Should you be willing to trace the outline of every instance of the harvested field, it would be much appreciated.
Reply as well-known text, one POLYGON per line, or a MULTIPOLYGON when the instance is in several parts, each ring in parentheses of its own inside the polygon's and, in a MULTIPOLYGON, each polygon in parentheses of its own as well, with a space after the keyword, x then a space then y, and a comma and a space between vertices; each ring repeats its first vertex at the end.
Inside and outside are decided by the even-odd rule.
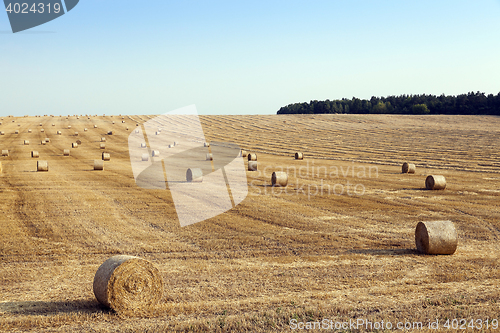
MULTIPOLYGON (((9 150, 9 155, 0 157, 3 171, 0 177, 0 331, 67 332, 97 332, 241 331, 264 332, 290 330, 289 321, 347 321, 361 318, 375 322, 427 322, 439 319, 442 326, 446 318, 499 319, 500 297, 500 118, 483 116, 291 115, 265 115, 257 116, 200 116, 207 142, 229 141, 258 156, 259 171, 247 172, 249 191, 246 200, 226 213, 181 229, 169 190, 147 190, 136 186, 131 169, 126 124, 115 123, 112 135, 106 137, 106 151, 114 156, 103 171, 94 172, 91 164, 103 154, 99 146, 112 117, 28 117, 2 123, 1 149, 9 150), (116 254, 138 256, 155 264, 164 279, 164 299, 151 316, 135 318, 117 314, 101 306, 93 295, 93 277, 103 261, 116 254), (418 221, 452 220, 458 232, 458 246, 454 255, 426 256, 416 251, 414 231, 418 221), (51 144, 36 147, 50 166, 50 172, 36 172, 30 153, 32 147, 24 145, 22 139, 41 140, 50 136, 51 144), (446 176, 447 188, 440 191, 425 191, 425 176, 435 174, 446 176), (270 182, 272 171, 287 171, 287 187, 272 187, 270 182), (83 144, 66 158, 60 153, 72 144, 74 130, 83 144), (401 164, 406 161, 416 164, 416 174, 401 174, 401 164), (48 132, 26 133, 41 122, 48 132), (304 152, 305 160, 294 160, 296 151, 304 152), (14 135, 19 123, 20 134, 14 135)), ((155 116, 128 116, 131 122, 142 123, 155 116)))

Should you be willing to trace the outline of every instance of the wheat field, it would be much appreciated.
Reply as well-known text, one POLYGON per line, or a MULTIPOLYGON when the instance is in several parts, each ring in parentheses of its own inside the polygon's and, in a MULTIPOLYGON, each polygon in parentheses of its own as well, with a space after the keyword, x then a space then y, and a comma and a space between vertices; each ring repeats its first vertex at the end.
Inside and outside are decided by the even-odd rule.
MULTIPOLYGON (((259 171, 246 173, 250 192, 245 200, 228 212, 181 229, 169 190, 148 190, 136 186, 130 164, 127 139, 136 126, 156 116, 125 116, 122 124, 122 116, 4 117, 1 124, 0 149, 9 149, 9 156, 0 157, 3 170, 0 177, 0 332, 259 332, 294 331, 291 322, 346 321, 357 320, 411 323, 423 322, 424 328, 438 319, 441 326, 449 319, 484 320, 500 319, 500 117, 484 116, 309 115, 248 115, 244 116, 199 116, 207 141, 229 141, 258 156, 259 171), (164 299, 149 317, 133 317, 113 312, 99 305, 92 292, 92 281, 99 265, 116 253, 138 256, 154 263, 164 278, 164 299), (428 256, 417 253, 413 234, 418 221, 452 220, 458 230, 458 250, 451 256, 428 256), (442 191, 425 191, 426 175, 445 175, 448 187, 442 191), (288 171, 288 185, 285 189, 270 187, 272 171, 288 171), (93 163, 104 151, 112 156, 103 171, 93 171, 93 163), (406 161, 416 164, 416 174, 401 174, 401 164, 406 161), (36 160, 48 160, 49 172, 36 172, 36 160), (293 160, 294 152, 304 152, 304 160, 293 160), (106 137, 106 150, 99 149, 101 137, 106 137), (39 151, 40 158, 31 158, 31 150, 39 151), (82 143, 76 148, 70 147, 78 138, 82 143), (63 149, 71 149, 71 156, 63 156, 63 149)), ((359 331, 373 331, 363 326, 359 331)))

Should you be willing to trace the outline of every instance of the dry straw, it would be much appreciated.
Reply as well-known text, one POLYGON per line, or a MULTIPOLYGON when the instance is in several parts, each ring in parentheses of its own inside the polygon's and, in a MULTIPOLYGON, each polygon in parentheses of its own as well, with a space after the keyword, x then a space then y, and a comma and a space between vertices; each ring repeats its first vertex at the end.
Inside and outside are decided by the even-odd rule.
POLYGON ((288 177, 286 173, 281 171, 279 172, 273 172, 272 175, 271 180, 272 186, 279 186, 283 187, 287 186, 288 181, 288 177))
POLYGON ((64 149, 63 152, 63 156, 70 156, 70 149, 64 149))
POLYGON ((206 156, 206 160, 208 160, 212 161, 213 159, 213 157, 211 153, 207 153, 206 156))
POLYGON ((295 155, 295 159, 298 160, 303 160, 303 153, 301 152, 296 152, 295 155))
POLYGON ((257 171, 258 168, 257 161, 249 161, 248 164, 248 171, 257 171))
POLYGON ((248 154, 248 161, 257 161, 257 155, 255 153, 252 153, 248 154))
POLYGON ((2 156, 9 156, 9 151, 7 150, 2 150, 2 156))
POLYGON ((39 158, 39 152, 37 151, 31 151, 31 157, 34 158, 39 158))
POLYGON ((203 180, 203 173, 201 169, 199 168, 191 168, 186 171, 186 178, 187 182, 202 182, 203 180))
POLYGON ((426 222, 419 222, 416 227, 415 232, 415 238, 416 246, 418 251, 427 254, 453 254, 456 250, 458 241, 458 237, 456 229, 452 221, 430 221, 426 222))
POLYGON ((39 160, 38 162, 37 160, 37 171, 48 171, 48 163, 47 161, 43 161, 39 160))
POLYGON ((103 151, 102 156, 102 160, 105 161, 110 161, 110 154, 108 153, 104 153, 103 151))
POLYGON ((105 149, 105 143, 100 143, 100 149, 105 149))
POLYGON ((446 187, 446 180, 444 176, 440 175, 430 175, 426 178, 425 183, 425 185, 428 190, 444 190, 446 187))
POLYGON ((416 169, 415 164, 404 162, 402 166, 402 173, 415 173, 416 169))
POLYGON ((94 170, 103 170, 104 168, 104 161, 102 160, 94 160, 94 170))
POLYGON ((112 309, 117 312, 126 312, 147 314, 148 312, 153 311, 155 306, 163 299, 163 279, 159 271, 151 262, 137 257, 124 255, 118 255, 110 258, 103 263, 98 269, 94 277, 93 288, 94 294, 97 300, 103 305, 112 309))

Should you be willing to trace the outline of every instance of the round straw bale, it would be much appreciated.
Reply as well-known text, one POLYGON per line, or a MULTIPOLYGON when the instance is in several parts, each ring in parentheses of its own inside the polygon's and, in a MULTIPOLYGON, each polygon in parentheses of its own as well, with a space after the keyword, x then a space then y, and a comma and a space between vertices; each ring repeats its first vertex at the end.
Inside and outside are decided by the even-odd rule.
POLYGON ((0 131, 0 135, 5 135, 4 131, 0 131))
POLYGON ((64 149, 63 152, 63 156, 70 156, 70 149, 64 149))
POLYGON ((402 173, 415 173, 416 169, 415 164, 404 162, 402 166, 402 173))
POLYGON ((39 156, 39 152, 37 151, 31 151, 31 157, 34 158, 38 158, 39 156))
POLYGON ((249 161, 248 164, 248 171, 257 171, 258 168, 257 161, 249 161))
POLYGON ((149 160, 149 156, 146 152, 145 154, 142 154, 141 158, 142 156, 142 161, 148 161, 149 160))
POLYGON ((104 166, 104 161, 102 160, 94 160, 94 170, 103 170, 104 166))
POLYGON ((61 131, 57 131, 56 133, 57 135, 61 135, 63 133, 61 131))
POLYGON ((161 132, 157 131, 156 130, 155 135, 160 135, 160 133, 161 132))
POLYGON ((2 150, 2 156, 9 156, 9 151, 7 150, 2 150))
POLYGON ((30 129, 28 129, 28 133, 32 133, 32 130, 30 129))
POLYGON ((15 134, 19 134, 19 130, 15 130, 15 134))
POLYGON ((76 139, 76 143, 79 145, 81 145, 82 141, 78 139, 77 141, 76 139))
POLYGON ((46 145, 46 141, 44 140, 42 140, 41 143, 41 145, 46 145))
POLYGON ((100 143, 100 149, 105 149, 105 143, 100 143))
POLYGON ((123 121, 122 119, 122 123, 125 123, 124 119, 123 121))
POLYGON ((112 135, 114 133, 112 131, 108 131, 107 133, 108 135, 112 135))
POLYGON ((427 254, 453 254, 456 250, 458 241, 458 237, 456 229, 452 221, 430 221, 426 222, 419 222, 416 227, 415 232, 415 238, 416 246, 418 251, 427 254))
POLYGON ((147 148, 147 147, 146 143, 141 143, 141 148, 147 148))
POLYGON ((97 128, 97 125, 94 125, 94 128, 97 128))
POLYGON ((66 128, 71 129, 71 125, 67 125, 69 126, 66 128))
POLYGON ((187 182, 202 182, 203 180, 203 173, 201 169, 199 168, 188 168, 186 172, 186 178, 187 182))
POLYGON ((301 152, 296 152, 295 155, 295 159, 298 160, 303 160, 303 153, 301 152))
POLYGON ((169 148, 173 148, 173 145, 171 144, 167 147, 169 148))
POLYGON ((213 159, 213 157, 211 153, 207 153, 206 156, 206 160, 208 160, 212 161, 213 159))
POLYGON ((54 122, 53 124, 52 122, 52 126, 55 126, 54 122))
POLYGON ((42 127, 41 132, 44 132, 44 129, 42 127))
POLYGON ((77 136, 78 136, 78 132, 75 132, 74 135, 77 136))
POLYGON ((42 126, 42 123, 39 123, 39 126, 42 126))
POLYGON ((210 143, 206 142, 204 143, 204 147, 210 147, 210 143))
POLYGON ((157 150, 154 150, 153 149, 152 154, 153 157, 161 155, 159 154, 161 153, 157 150))
POLYGON ((24 145, 29 145, 29 140, 24 140, 24 145))
POLYGON ((104 142, 106 141, 106 138, 105 137, 101 137, 101 140, 99 141, 104 142))
POLYGON ((112 124, 115 124, 114 120, 113 122, 112 120, 112 124))
POLYGON ((248 161, 257 161, 257 155, 255 153, 252 153, 248 154, 248 161))
POLYGON ((177 146, 178 144, 178 142, 173 142, 173 146, 177 146))
POLYGON ((104 153, 103 151, 102 156, 102 160, 105 161, 110 161, 110 154, 108 153, 104 153))
POLYGON ((277 172, 273 172, 271 178, 272 186, 280 186, 284 187, 287 185, 288 179, 286 172, 279 171, 277 172))
POLYGON ((86 128, 84 128, 84 131, 88 131, 88 129, 86 128))
POLYGON ((76 143, 72 143, 72 148, 78 148, 78 144, 75 142, 76 143))
POLYGON ((444 176, 440 175, 430 175, 426 178, 425 182, 426 188, 429 190, 444 190, 446 187, 446 181, 444 176))
POLYGON ((38 161, 37 162, 37 171, 48 171, 48 163, 49 162, 40 160, 38 161))
POLYGON ((103 263, 96 272, 93 283, 93 289, 96 299, 103 305, 112 309, 117 312, 148 313, 163 299, 163 287, 164 283, 161 275, 158 269, 149 261, 136 257, 124 255, 118 255, 110 258, 103 263))
POLYGON ((139 126, 138 122, 137 124, 136 122, 136 126, 139 126))
POLYGON ((50 143, 50 138, 45 138, 45 142, 48 143, 50 143))
POLYGON ((139 129, 137 129, 136 128, 135 133, 139 133, 139 129))

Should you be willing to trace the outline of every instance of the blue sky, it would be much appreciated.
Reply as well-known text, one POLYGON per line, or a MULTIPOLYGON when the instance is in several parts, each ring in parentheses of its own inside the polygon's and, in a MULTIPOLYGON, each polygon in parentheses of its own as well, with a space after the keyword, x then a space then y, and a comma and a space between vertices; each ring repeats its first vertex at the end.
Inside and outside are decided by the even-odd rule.
POLYGON ((145 1, 141 2, 82 0, 73 10, 57 19, 24 32, 12 34, 6 12, 0 13, 0 115, 73 114, 160 114, 195 103, 199 114, 275 114, 280 107, 291 103, 317 100, 409 94, 457 94, 475 91, 497 94, 500 90, 500 0, 408 1, 404 0, 286 1, 145 1))

